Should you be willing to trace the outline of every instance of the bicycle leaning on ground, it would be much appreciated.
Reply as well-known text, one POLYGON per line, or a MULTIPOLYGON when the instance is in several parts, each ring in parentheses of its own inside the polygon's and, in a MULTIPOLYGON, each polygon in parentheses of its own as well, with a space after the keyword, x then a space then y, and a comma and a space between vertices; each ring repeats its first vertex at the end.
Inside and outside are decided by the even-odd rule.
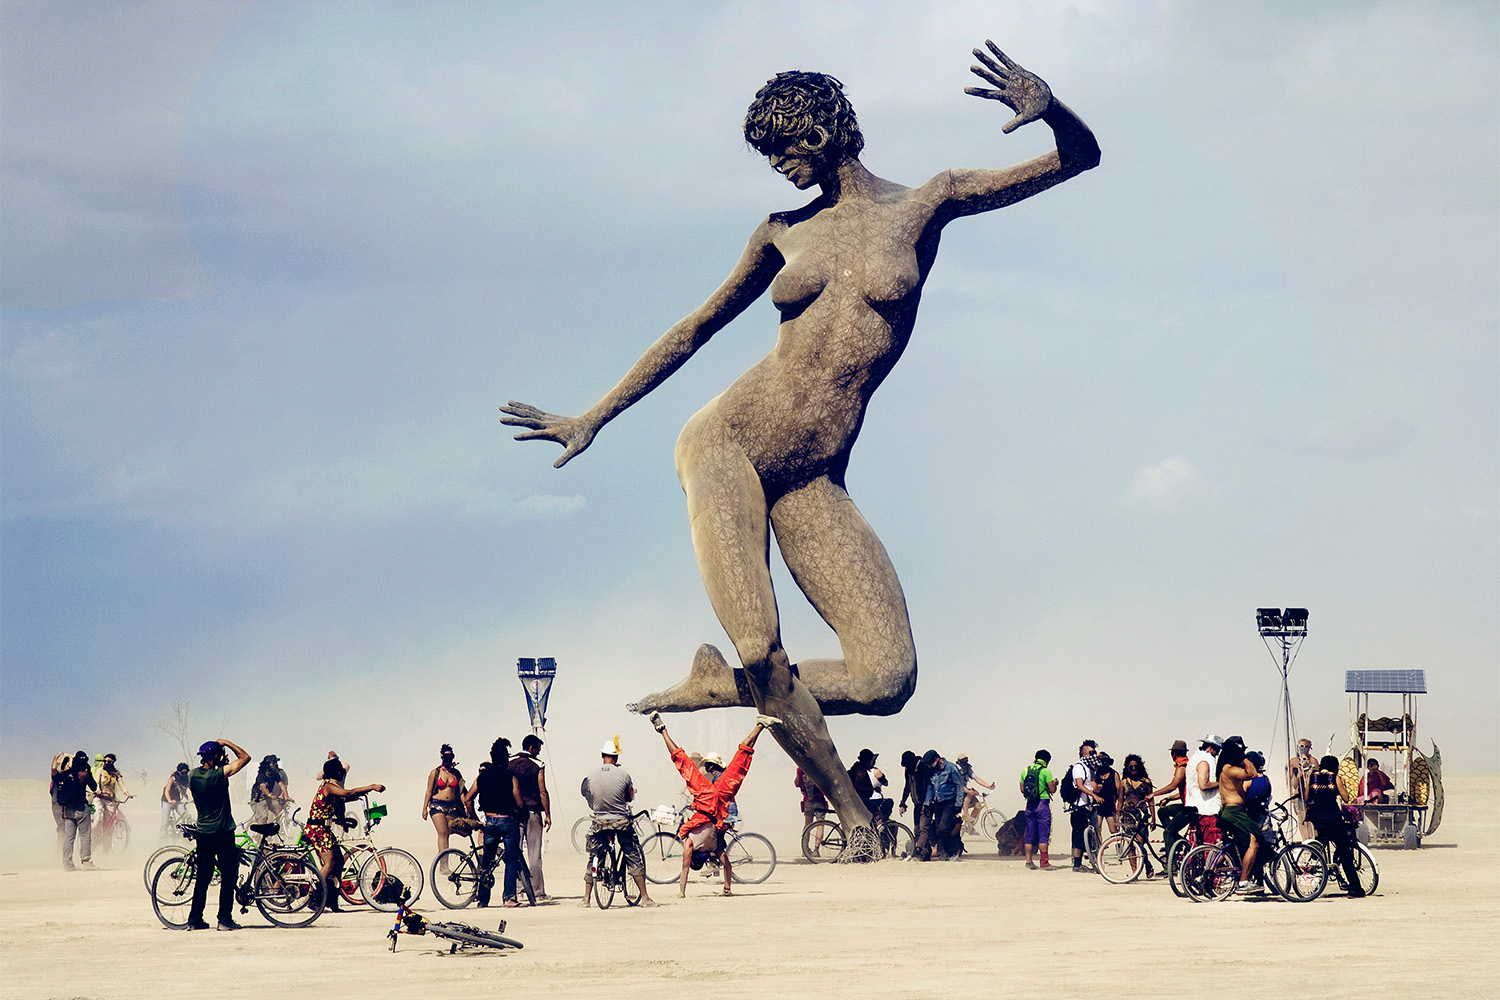
POLYGON ((501 921, 496 932, 491 932, 469 925, 451 922, 432 922, 410 908, 410 894, 404 891, 396 907, 396 920, 388 934, 390 949, 394 953, 400 935, 431 935, 450 942, 449 954, 467 947, 489 947, 499 949, 513 948, 520 949, 524 947, 519 941, 503 936, 507 921, 501 921))
MULTIPOLYGON (((743 884, 761 884, 769 878, 777 864, 776 851, 767 837, 754 832, 738 832, 736 823, 727 823, 724 832, 725 852, 731 867, 732 882, 743 884)), ((642 844, 648 882, 664 885, 677 883, 681 875, 683 844, 674 831, 660 830, 646 837, 642 844)), ((641 817, 648 817, 647 813, 641 812, 632 817, 638 831, 641 817)))
MULTIPOLYGON (((302 848, 289 848, 273 842, 268 844, 266 838, 279 832, 279 825, 274 824, 252 824, 251 831, 260 836, 253 859, 240 847, 242 881, 236 886, 235 897, 243 914, 253 902, 269 922, 281 927, 306 927, 321 915, 326 904, 326 893, 316 857, 302 848)), ((170 929, 186 928, 197 874, 196 852, 195 848, 182 857, 169 858, 162 862, 152 880, 152 903, 158 919, 170 929)))

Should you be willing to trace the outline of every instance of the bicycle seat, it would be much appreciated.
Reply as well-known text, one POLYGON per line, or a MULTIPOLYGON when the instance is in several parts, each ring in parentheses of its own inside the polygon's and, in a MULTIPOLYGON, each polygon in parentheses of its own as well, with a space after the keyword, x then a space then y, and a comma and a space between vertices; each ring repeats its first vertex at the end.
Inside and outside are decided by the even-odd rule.
POLYGON ((358 825, 358 821, 351 817, 341 817, 336 819, 337 824, 346 831, 352 829, 358 825))
POLYGON ((279 833, 280 829, 279 824, 271 823, 263 823, 261 824, 252 824, 249 829, 254 833, 266 836, 279 833))

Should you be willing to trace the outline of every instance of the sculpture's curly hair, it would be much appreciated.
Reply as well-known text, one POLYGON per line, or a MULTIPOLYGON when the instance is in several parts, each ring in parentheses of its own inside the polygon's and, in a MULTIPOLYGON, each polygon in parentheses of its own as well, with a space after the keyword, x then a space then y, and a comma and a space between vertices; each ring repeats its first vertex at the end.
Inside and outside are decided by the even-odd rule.
POLYGON ((788 142, 803 138, 816 139, 816 131, 820 129, 827 134, 829 142, 850 156, 857 156, 864 148, 864 138, 858 126, 854 110, 844 93, 841 81, 829 75, 815 72, 787 71, 776 75, 757 92, 744 120, 744 135, 747 142, 763 155, 777 152, 788 142))

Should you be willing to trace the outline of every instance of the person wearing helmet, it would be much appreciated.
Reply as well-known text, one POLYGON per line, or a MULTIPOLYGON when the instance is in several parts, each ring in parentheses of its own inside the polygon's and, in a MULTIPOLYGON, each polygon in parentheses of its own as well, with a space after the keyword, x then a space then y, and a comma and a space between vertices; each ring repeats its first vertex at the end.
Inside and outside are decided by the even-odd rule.
POLYGON ((711 857, 722 867, 724 880, 723 895, 732 895, 732 867, 725 850, 724 831, 729 810, 750 766, 754 744, 762 730, 781 723, 779 719, 761 715, 726 768, 718 754, 705 755, 701 769, 672 738, 658 713, 652 713, 650 720, 654 728, 662 735, 672 761, 687 784, 692 797, 692 813, 679 829, 678 835, 683 843, 683 864, 679 882, 679 896, 685 896, 688 878, 695 861, 700 865, 711 857))
POLYGON ((189 788, 198 816, 195 835, 197 868, 186 929, 190 931, 209 929, 204 917, 208 891, 216 866, 220 872, 217 929, 223 931, 237 930, 241 926, 232 919, 239 864, 239 850, 235 842, 236 825, 232 816, 229 793, 229 779, 251 761, 249 754, 233 742, 221 738, 206 742, 199 747, 200 766, 189 773, 189 788), (236 752, 236 758, 232 763, 227 758, 226 749, 236 752))
POLYGON ((593 818, 586 840, 585 889, 580 906, 589 907, 593 901, 594 881, 593 861, 604 848, 607 836, 615 837, 626 860, 627 874, 635 880, 640 893, 639 906, 657 906, 646 887, 644 855, 634 829, 630 804, 635 797, 635 788, 630 773, 619 765, 620 749, 618 736, 614 736, 601 746, 601 767, 584 778, 580 790, 593 807, 593 818))

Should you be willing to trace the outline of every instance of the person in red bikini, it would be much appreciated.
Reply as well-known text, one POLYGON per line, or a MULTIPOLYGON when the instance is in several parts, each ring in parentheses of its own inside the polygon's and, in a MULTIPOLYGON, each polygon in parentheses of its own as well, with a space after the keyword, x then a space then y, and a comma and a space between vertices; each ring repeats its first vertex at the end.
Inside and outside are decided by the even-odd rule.
POLYGON ((466 790, 463 778, 457 768, 453 748, 445 742, 440 749, 440 764, 429 773, 425 789, 422 816, 424 820, 431 818, 437 834, 439 854, 449 848, 450 828, 449 822, 451 817, 464 817, 465 811, 462 799, 466 790))

